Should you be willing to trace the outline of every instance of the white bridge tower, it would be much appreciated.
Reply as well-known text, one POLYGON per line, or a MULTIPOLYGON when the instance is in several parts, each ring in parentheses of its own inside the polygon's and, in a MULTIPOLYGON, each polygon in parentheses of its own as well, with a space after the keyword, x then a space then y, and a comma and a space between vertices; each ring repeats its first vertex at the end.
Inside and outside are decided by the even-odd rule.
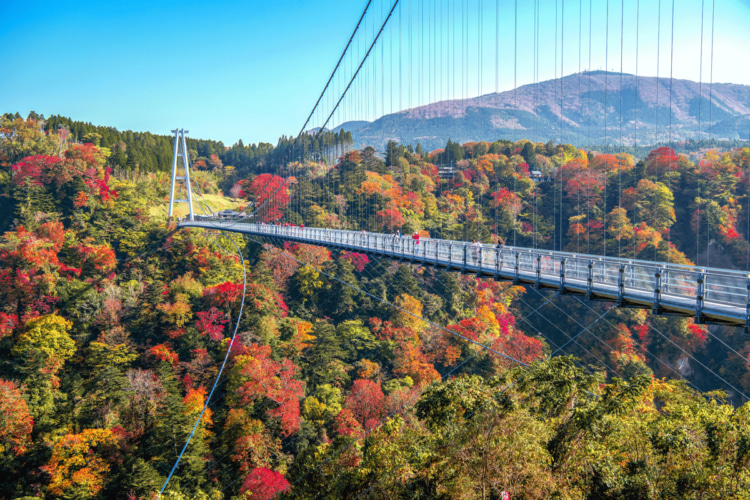
POLYGON ((194 222, 194 215, 192 199, 192 191, 190 177, 190 170, 187 145, 185 136, 189 131, 182 129, 171 130, 174 135, 174 151, 171 178, 170 196, 168 214, 170 220, 173 216, 173 207, 174 203, 188 203, 189 211, 189 220, 194 222), (175 199, 175 186, 178 181, 184 182, 188 199, 175 199), (181 156, 184 171, 184 175, 177 176, 178 160, 181 156))

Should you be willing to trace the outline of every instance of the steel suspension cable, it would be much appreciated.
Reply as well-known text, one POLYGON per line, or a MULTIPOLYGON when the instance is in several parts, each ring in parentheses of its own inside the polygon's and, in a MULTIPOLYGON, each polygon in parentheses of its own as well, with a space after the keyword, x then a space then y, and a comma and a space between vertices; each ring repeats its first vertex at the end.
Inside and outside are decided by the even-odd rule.
MULTIPOLYGON (((703 55, 704 24, 705 0, 701 0, 701 19, 700 42, 699 79, 699 88, 698 131, 698 143, 700 144, 701 140, 702 122, 702 101, 703 97, 702 90, 702 77, 703 55)), ((700 231, 702 226, 701 221, 701 209, 699 204, 697 211, 696 250, 696 255, 695 264, 699 265, 700 231)), ((702 174, 699 169, 698 176, 700 198, 704 198, 703 186, 700 181, 702 174)), ((747 240, 750 241, 750 233, 749 231, 747 240)), ((702 203, 706 208, 706 202, 702 203)), ((750 224, 750 216, 748 220, 750 224)))
MULTIPOLYGON (((496 0, 495 11, 496 9, 496 17, 495 22, 496 26, 495 49, 495 99, 496 101, 499 93, 499 71, 500 49, 500 0, 496 0)), ((494 214, 495 222, 495 231, 497 238, 497 244, 500 244, 499 223, 499 200, 495 200, 494 214)), ((499 166, 493 165, 493 169, 495 174, 495 191, 499 193, 499 166)))
MULTIPOLYGON (((711 147, 712 125, 712 109, 713 95, 712 91, 713 77, 714 45, 715 11, 716 0, 713 0, 712 9, 711 45, 710 68, 709 97, 709 131, 708 136, 709 142, 708 146, 711 147)), ((706 219, 707 223, 707 234, 706 265, 710 267, 710 237, 711 231, 710 218, 707 213, 706 219)), ((712 168, 712 162, 709 158, 708 165, 708 189, 709 187, 708 197, 712 196, 711 188, 712 168)))
MULTIPOLYGON (((557 189, 554 183, 552 187, 553 197, 553 232, 552 251, 555 251, 557 247, 558 216, 557 211, 557 189)), ((554 35, 555 39, 554 54, 554 79, 557 80, 557 68, 558 46, 558 33, 559 1, 555 0, 555 31, 554 35)), ((555 173, 555 182, 559 182, 562 183, 562 165, 560 164, 555 173)), ((554 94, 553 104, 557 103, 557 95, 558 89, 557 85, 553 82, 554 94)), ((554 139, 555 134, 553 133, 551 141, 554 139)), ((553 123, 553 131, 554 133, 554 121, 553 123)))
MULTIPOLYGON (((684 378, 676 370, 665 363, 652 353, 645 348, 646 353, 653 357, 657 361, 670 370, 682 378, 684 378)), ((563 314, 581 327, 584 327, 576 318, 576 317, 570 314, 556 304, 552 304, 563 314)), ((593 337, 601 344, 606 347, 611 351, 615 349, 591 331, 593 337)), ((578 298, 578 302, 592 312, 596 314, 600 314, 590 306, 590 305, 578 298)), ((616 330, 617 327, 613 323, 606 319, 603 320, 612 328, 616 330)), ((541 296, 539 291, 532 287, 532 289, 541 296)), ((611 371, 616 373, 616 371, 611 369, 605 362, 605 364, 611 371)), ((555 323, 555 327, 559 329, 555 323)), ((696 389, 699 389, 693 384, 696 389)))
POLYGON ((244 258, 240 249, 232 238, 228 237, 235 247, 242 263, 243 271, 243 290, 238 319, 232 336, 228 345, 226 354, 210 392, 206 399, 202 409, 181 451, 170 472, 160 490, 159 496, 162 495, 170 480, 179 465, 180 461, 192 439, 198 427, 216 389, 220 377, 223 372, 232 349, 239 327, 244 307, 245 296, 247 284, 247 272, 245 267, 244 258))
MULTIPOLYGON (((591 221, 591 200, 590 196, 591 192, 591 165, 587 169, 587 225, 588 227, 586 232, 587 242, 587 253, 590 254, 591 221)), ((592 6, 593 0, 589 0, 589 29, 588 52, 588 95, 591 96, 591 76, 592 70, 591 66, 592 56, 592 6)), ((591 148, 591 128, 592 114, 590 109, 588 109, 587 118, 587 140, 589 148, 591 148)))
MULTIPOLYGON (((462 421, 467 421, 484 409, 486 406, 513 387, 517 385, 522 379, 526 377, 530 370, 526 370, 515 380, 496 393, 493 397, 470 413, 466 416, 462 418, 462 421)), ((377 481, 373 483, 365 490, 353 499, 356 500, 368 493, 376 486, 382 482, 396 471, 390 471, 377 481)), ((540 363, 547 361, 553 358, 562 348, 558 348, 543 360, 540 363)), ((449 431, 453 431, 459 423, 454 420, 452 427, 449 431)), ((605 315, 610 311, 608 310, 598 319, 593 322, 594 323, 598 322, 605 315)), ((588 329, 592 324, 575 336, 577 337, 588 329)), ((592 397, 597 397, 594 393, 589 393, 592 397)), ((417 452, 415 451, 415 457, 417 452)))
MULTIPOLYGON (((699 364, 710 373, 730 387, 748 400, 750 399, 745 393, 735 387, 714 371, 704 364, 702 363, 680 346, 677 344, 670 338, 658 329, 651 323, 647 323, 648 326, 665 340, 669 342, 692 360, 699 364)), ((593 312, 596 312, 591 306, 583 301, 579 300, 582 305, 593 312)), ((616 325, 607 320, 605 320, 612 328, 616 328, 616 325)), ((699 390, 695 384, 691 384, 699 390)), ((651 354, 656 359, 656 355, 651 354)))
MULTIPOLYGON (((363 58, 337 102, 325 121, 321 124, 320 128, 314 137, 314 142, 320 136, 345 97, 368 58, 384 29, 391 17, 396 7, 399 3, 399 0, 395 0, 395 1, 387 16, 373 40, 363 58)), ((284 186, 288 180, 288 178, 283 181, 272 195, 272 197, 284 186)))
MULTIPOLYGON (((289 256, 301 265, 308 267, 325 276, 359 292, 368 296, 416 319, 421 320, 453 336, 458 337, 485 350, 524 367, 528 368, 528 364, 513 357, 505 354, 490 347, 484 345, 459 333, 448 329, 434 322, 400 307, 375 295, 334 276, 308 263, 298 259, 293 256, 289 256)), ((351 445, 348 445, 328 459, 323 465, 337 456, 351 445)), ((292 487, 309 474, 308 472, 289 487, 292 487)), ((246 238, 259 244, 259 241, 252 237, 246 238)), ((224 487, 224 491, 234 483, 224 487)), ((457 367, 452 370, 446 376, 455 371, 457 367)), ((367 431, 367 433, 371 432, 376 426, 367 431)), ((385 418, 388 418, 393 415, 389 415, 385 418)))
MULTIPOLYGON (((579 0, 579 26, 578 49, 578 97, 581 116, 583 116, 583 105, 581 91, 581 82, 582 78, 581 69, 582 41, 582 0, 579 0)), ((577 168, 576 176, 577 186, 576 190, 577 198, 577 215, 579 222, 581 215, 580 177, 581 168, 577 168)), ((576 231, 577 242, 576 247, 576 252, 580 254, 580 231, 576 231)))
MULTIPOLYGON (((340 65, 350 46, 352 41, 357 33, 362 22, 371 4, 372 0, 368 0, 351 36, 344 49, 321 93, 311 111, 300 130, 291 148, 287 152, 287 154, 281 164, 285 164, 291 151, 294 147, 302 135, 319 105, 340 65)), ((269 185, 272 179, 272 177, 269 181, 269 185)))
MULTIPOLYGON (((639 52, 639 30, 640 8, 640 0, 637 0, 636 15, 636 43, 635 66, 635 90, 634 109, 635 113, 634 118, 634 154, 637 150, 638 136, 638 110, 639 90, 639 78, 638 74, 639 52)), ((640 172, 636 169, 635 176, 635 200, 638 199, 639 180, 640 172)), ((638 203, 633 203, 634 221, 634 229, 638 224, 638 203)), ((634 230, 633 241, 633 259, 637 258, 637 238, 634 230)))
MULTIPOLYGON (((624 0, 621 0, 621 38, 620 63, 619 109, 619 118, 620 150, 624 155, 623 130, 623 63, 624 39, 624 0)), ((618 180, 618 258, 622 258, 622 227, 623 223, 622 204, 622 183, 623 157, 618 159, 617 165, 619 177, 618 180)))
MULTIPOLYGON (((517 33, 518 35, 517 14, 518 9, 517 6, 518 1, 514 0, 514 79, 513 94, 514 104, 513 145, 511 154, 515 154, 517 136, 518 116, 517 91, 517 33)), ((513 163, 514 172, 513 179, 514 184, 513 199, 513 246, 517 245, 517 216, 516 188, 517 174, 516 170, 517 166, 511 155, 511 162, 513 163)))
MULTIPOLYGON (((658 149, 659 139, 659 96, 660 84, 659 80, 660 74, 660 52, 661 12, 661 0, 659 0, 658 3, 657 30, 657 52, 656 101, 655 134, 655 144, 658 149)), ((658 228, 658 201, 656 193, 656 189, 654 192, 652 205, 654 208, 653 225, 654 229, 658 228)), ((654 165, 656 175, 655 178, 657 184, 659 181, 659 162, 657 161, 654 165)), ((654 261, 657 261, 657 255, 658 245, 654 244, 654 261)))
MULTIPOLYGON (((670 148, 674 149, 672 139, 672 132, 673 110, 672 104, 673 98, 673 72, 674 50, 674 28, 675 6, 675 0, 672 0, 672 8, 670 54, 670 92, 669 103, 669 142, 670 148)), ((667 227, 668 243, 667 248, 668 264, 671 263, 671 255, 672 251, 671 238, 671 227, 672 225, 671 216, 668 210, 667 215, 667 227)), ((672 186, 672 164, 674 155, 671 151, 670 153, 667 177, 667 186, 670 190, 672 186)))
MULTIPOLYGON (((608 59, 609 35, 609 0, 607 0, 606 5, 605 40, 605 69, 604 73, 605 78, 604 95, 605 99, 604 114, 604 147, 608 148, 608 76, 609 72, 608 59)), ((605 153, 603 165, 604 175, 604 189, 603 212, 603 231, 602 235, 603 243, 603 254, 606 258, 607 252, 607 229, 608 217, 607 208, 608 200, 607 191, 608 169, 608 155, 605 153)))

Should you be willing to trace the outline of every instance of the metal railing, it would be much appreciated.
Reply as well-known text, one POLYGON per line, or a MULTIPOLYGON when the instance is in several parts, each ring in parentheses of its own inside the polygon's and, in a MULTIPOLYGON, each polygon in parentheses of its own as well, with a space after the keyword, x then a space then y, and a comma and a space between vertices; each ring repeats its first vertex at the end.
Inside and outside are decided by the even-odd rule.
MULTIPOLYGON (((187 226, 209 227, 286 238, 309 243, 344 247, 352 250, 381 253, 397 258, 409 259, 486 275, 512 279, 525 283, 534 282, 548 286, 555 283, 562 288, 569 287, 588 290, 589 295, 604 291, 615 293, 620 300, 636 295, 653 297, 649 300, 656 311, 666 299, 690 301, 696 316, 700 317, 706 308, 741 310, 744 324, 750 316, 750 277, 745 272, 722 269, 581 254, 507 246, 500 246, 427 238, 416 240, 409 236, 319 228, 309 228, 251 223, 229 223, 214 221, 183 223, 187 226)), ((739 313, 735 310, 732 316, 736 324, 739 313)))

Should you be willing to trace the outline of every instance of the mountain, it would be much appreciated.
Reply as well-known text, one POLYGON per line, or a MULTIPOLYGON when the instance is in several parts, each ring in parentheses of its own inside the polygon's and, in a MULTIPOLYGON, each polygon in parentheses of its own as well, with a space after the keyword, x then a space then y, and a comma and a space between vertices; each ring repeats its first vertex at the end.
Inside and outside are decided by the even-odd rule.
POLYGON ((712 138, 723 139, 747 138, 750 125, 750 86, 736 84, 714 83, 710 90, 707 83, 700 84, 689 80, 636 76, 612 72, 595 71, 572 74, 566 77, 523 86, 515 90, 489 94, 469 99, 446 100, 383 116, 374 122, 350 122, 337 127, 352 130, 355 147, 367 144, 382 148, 390 139, 405 144, 421 143, 427 150, 443 147, 448 139, 461 142, 469 141, 525 138, 545 142, 549 140, 580 145, 605 144, 616 145, 651 144, 670 141, 670 85, 672 115, 671 140, 675 142, 700 138, 706 139, 710 128, 712 138), (622 118, 622 139, 619 131, 622 118))

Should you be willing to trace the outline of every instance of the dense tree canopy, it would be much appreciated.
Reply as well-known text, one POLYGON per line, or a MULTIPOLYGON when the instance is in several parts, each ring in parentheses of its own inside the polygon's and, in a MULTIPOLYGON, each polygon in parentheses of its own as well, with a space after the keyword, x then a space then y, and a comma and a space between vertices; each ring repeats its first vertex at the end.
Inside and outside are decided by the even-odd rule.
MULTIPOLYGON (((161 171, 171 160, 171 138, 98 127, 58 117, 4 117, 0 126, 0 211, 6 214, 0 244, 0 498, 154 498, 202 414, 164 498, 500 498, 504 490, 516 498, 746 498, 750 479, 747 391, 750 387, 746 338, 732 328, 708 328, 690 319, 665 317, 560 295, 547 304, 543 292, 496 281, 305 244, 236 238, 248 274, 227 236, 197 229, 179 230, 159 212, 145 209, 165 204, 163 175, 113 175, 111 169, 161 171), (226 355, 228 361, 209 405, 203 410, 226 355), (483 349, 483 345, 529 365, 528 369, 483 349), (721 367, 723 382, 701 367, 721 367)), ((341 131, 302 139, 307 156, 287 157, 293 139, 283 137, 277 146, 190 141, 191 157, 203 190, 232 192, 239 204, 265 205, 265 222, 368 230, 526 246, 700 264, 710 261, 740 268, 747 266, 747 169, 750 150, 708 151, 693 159, 661 146, 640 160, 624 153, 583 151, 567 145, 504 141, 457 144, 430 153, 391 142, 382 158, 371 148, 351 151, 351 135, 341 131), (541 170, 546 181, 532 180, 532 170, 541 170), (441 178, 438 165, 456 169, 441 178)))

